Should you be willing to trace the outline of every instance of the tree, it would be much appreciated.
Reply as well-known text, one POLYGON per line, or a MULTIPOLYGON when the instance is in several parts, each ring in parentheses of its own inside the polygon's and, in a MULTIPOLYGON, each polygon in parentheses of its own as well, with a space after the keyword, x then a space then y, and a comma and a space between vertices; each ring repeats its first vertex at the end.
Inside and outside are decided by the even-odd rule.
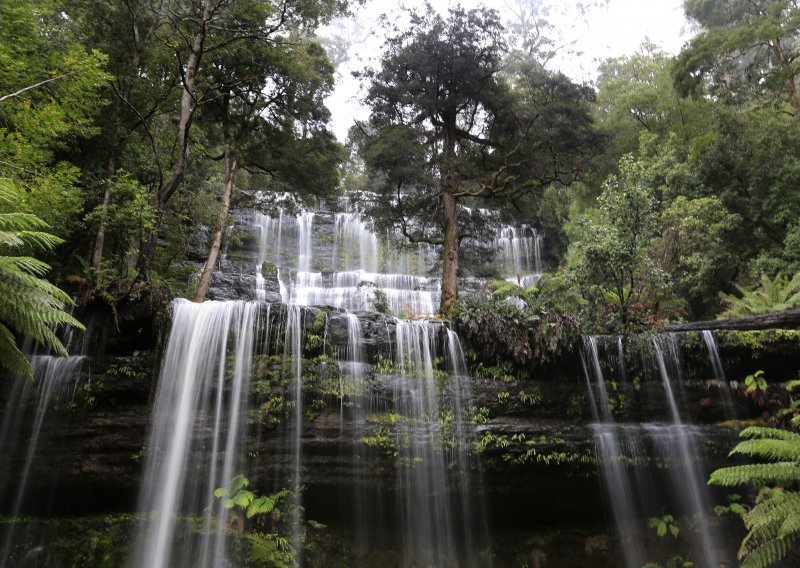
POLYGON ((396 32, 388 39, 379 70, 368 69, 363 75, 371 81, 366 100, 372 112, 368 124, 352 130, 372 178, 373 199, 368 209, 377 226, 392 228, 412 242, 436 243, 443 246, 443 269, 440 313, 448 317, 456 298, 460 240, 472 234, 462 231, 463 224, 474 220, 458 204, 468 198, 511 199, 542 190, 549 183, 573 180, 575 171, 584 165, 590 121, 584 105, 590 93, 557 74, 545 73, 540 65, 520 65, 508 79, 502 76, 505 45, 496 12, 486 9, 466 11, 454 7, 444 18, 428 7, 426 14, 410 13, 411 29, 396 32))
POLYGON ((52 330, 59 325, 69 325, 83 330, 82 325, 63 309, 72 303, 68 295, 41 277, 49 271, 49 266, 43 262, 25 254, 27 250, 37 248, 44 251, 51 250, 63 240, 47 232, 48 225, 36 216, 18 211, 18 192, 9 179, 0 178, 0 366, 18 375, 33 379, 33 368, 16 344, 15 333, 28 336, 60 355, 67 356, 67 351, 52 330))
POLYGON ((79 227, 84 197, 80 171, 73 163, 57 158, 73 145, 96 134, 93 120, 104 101, 98 94, 99 88, 109 77, 102 69, 107 57, 96 51, 90 51, 74 39, 69 21, 61 12, 46 9, 47 4, 30 0, 11 0, 0 4, 0 98, 0 175, 9 180, 18 190, 17 208, 21 211, 37 213, 56 235, 66 237, 79 227))
POLYGON ((207 291, 220 248, 238 170, 243 169, 254 175, 266 175, 271 189, 288 189, 299 194, 333 192, 338 182, 338 165, 343 159, 343 150, 324 127, 330 116, 322 101, 332 88, 333 68, 319 44, 299 36, 286 41, 285 46, 277 49, 269 44, 243 43, 217 53, 210 65, 210 73, 219 94, 204 110, 212 122, 221 124, 224 173, 224 188, 207 258, 195 295, 195 301, 202 301, 207 291))
POLYGON ((346 0, 326 0, 322 2, 310 0, 276 0, 272 1, 250 0, 204 0, 200 3, 182 4, 171 9, 168 16, 176 38, 174 46, 175 57, 180 66, 182 91, 178 112, 171 172, 155 191, 154 199, 156 222, 148 237, 139 262, 140 272, 143 277, 148 278, 167 204, 180 187, 186 175, 189 156, 190 133, 197 109, 215 94, 213 81, 207 79, 203 60, 215 52, 243 42, 263 42, 277 47, 286 47, 292 30, 308 34, 320 24, 346 9, 346 0))
POLYGON ((621 153, 633 152, 638 148, 640 134, 644 132, 664 137, 671 133, 686 143, 706 132, 712 103, 702 98, 688 99, 679 96, 674 87, 672 73, 673 58, 658 49, 654 44, 645 42, 635 54, 606 60, 599 67, 596 115, 598 126, 612 135, 617 149, 621 153))
POLYGON ((609 177, 598 200, 599 211, 596 219, 584 219, 578 238, 571 246, 571 269, 575 270, 579 280, 585 288, 598 287, 605 297, 617 306, 619 318, 624 328, 631 322, 632 304, 643 301, 647 293, 657 292, 665 286, 666 276, 650 256, 658 228, 657 203, 651 188, 646 185, 647 181, 641 164, 627 154, 620 160, 620 173, 609 177))
POLYGON ((684 95, 695 91, 708 84, 714 94, 728 100, 745 100, 755 97, 782 97, 795 115, 800 108, 800 98, 797 91, 800 22, 800 7, 795 0, 686 0, 684 4, 686 15, 704 28, 679 54, 675 71, 676 86, 684 95))
POLYGON ((91 180, 87 208, 92 209, 90 216, 93 245, 88 255, 96 286, 101 284, 97 280, 104 254, 108 253, 107 241, 118 249, 123 257, 137 247, 143 233, 153 226, 149 216, 140 220, 137 231, 131 231, 130 223, 113 211, 138 207, 140 193, 131 191, 130 182, 138 181, 143 188, 163 184, 163 161, 166 157, 160 146, 158 122, 175 103, 180 81, 173 64, 168 44, 174 40, 168 36, 168 16, 172 3, 168 0, 122 0, 118 2, 107 2, 100 0, 68 0, 60 6, 67 13, 83 43, 101 51, 108 56, 107 70, 113 75, 103 86, 101 93, 108 102, 107 110, 96 121, 99 131, 97 136, 83 148, 81 164, 86 176, 91 180), (127 170, 118 179, 117 172, 121 169, 127 170))

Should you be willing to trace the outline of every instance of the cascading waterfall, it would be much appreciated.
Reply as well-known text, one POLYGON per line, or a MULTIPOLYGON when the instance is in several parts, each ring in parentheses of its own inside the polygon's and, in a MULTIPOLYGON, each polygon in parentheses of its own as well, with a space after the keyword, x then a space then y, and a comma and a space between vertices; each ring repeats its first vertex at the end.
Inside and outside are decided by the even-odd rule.
POLYGON ((705 345, 708 351, 714 373, 716 379, 725 382, 726 378, 723 366, 717 347, 713 332, 710 330, 702 330, 702 337, 705 345))
POLYGON ((221 500, 214 501, 214 489, 226 486, 241 466, 242 454, 241 441, 246 428, 247 406, 252 357, 258 322, 258 302, 207 302, 200 304, 178 301, 173 304, 173 326, 166 352, 155 404, 139 510, 152 516, 141 530, 132 564, 144 568, 160 568, 170 566, 196 566, 220 568, 226 565, 225 520, 228 513, 221 500), (205 509, 204 530, 199 542, 188 537, 176 545, 177 517, 182 514, 196 514, 205 509), (211 430, 211 447, 194 433, 205 429, 211 430), (236 355, 232 362, 227 361, 228 345, 236 355), (226 384, 226 373, 231 373, 230 384, 226 384))
POLYGON ((702 333, 703 342, 709 354, 712 369, 720 390, 724 415, 727 420, 734 420, 738 418, 731 391, 717 347, 716 341, 712 330, 703 330, 702 333))
POLYGON ((636 510, 633 483, 624 467, 624 454, 618 426, 615 422, 609 401, 605 379, 601 365, 598 343, 602 338, 592 336, 585 338, 582 354, 582 361, 592 413, 593 422, 591 426, 599 456, 599 463, 606 492, 609 498, 615 525, 622 543, 622 550, 626 566, 630 568, 640 568, 646 561, 645 551, 633 532, 640 516, 636 510))
POLYGON ((393 396, 393 410, 399 415, 395 440, 398 452, 397 477, 401 516, 404 520, 403 534, 406 566, 485 566, 489 559, 479 559, 478 550, 482 543, 474 528, 475 519, 483 515, 472 510, 472 500, 476 500, 471 481, 473 474, 467 452, 473 441, 472 429, 465 426, 468 395, 461 373, 465 367, 456 335, 448 331, 448 357, 451 363, 443 395, 437 384, 436 364, 439 360, 437 333, 441 332, 440 326, 431 322, 397 320, 395 331, 395 362, 403 379, 395 382, 393 396), (455 495, 448 489, 455 487, 455 495))
POLYGON ((513 282, 523 287, 527 287, 535 284, 542 274, 541 247, 542 238, 534 228, 524 223, 520 228, 508 226, 504 227, 500 230, 500 235, 496 240, 496 245, 500 250, 500 256, 503 270, 509 282, 513 282))
MULTIPOLYGON (((15 498, 10 510, 1 512, 4 516, 17 517, 24 511, 26 500, 32 497, 28 490, 33 468, 41 442, 46 439, 51 440, 57 436, 57 429, 47 427, 53 417, 68 411, 67 407, 74 398, 81 381, 85 356, 58 357, 47 355, 35 355, 30 357, 34 372, 34 381, 15 377, 0 429, 0 454, 9 457, 20 440, 27 440, 24 462, 18 475, 20 480, 15 491, 15 498), (32 423, 28 424, 26 420, 28 411, 34 409, 32 423)), ((4 534, 0 536, 2 544, 0 548, 0 566, 5 566, 11 559, 13 541, 17 538, 14 523, 5 526, 4 534)), ((57 476, 49 480, 51 494, 57 490, 57 476)), ((53 464, 48 468, 57 475, 58 469, 57 464, 53 464)), ((0 483, 6 485, 7 479, 0 479, 0 483)), ((45 496, 37 495, 39 499, 45 496)))
MULTIPOLYGON (((153 567, 188 565, 221 568, 232 561, 226 538, 230 513, 213 493, 245 470, 243 440, 248 431, 248 398, 254 355, 272 353, 280 356, 288 419, 282 444, 285 455, 273 481, 291 490, 293 496, 287 524, 297 563, 301 562, 305 530, 303 489, 312 459, 307 462, 304 436, 311 425, 305 396, 308 379, 304 374, 303 351, 307 341, 304 325, 305 305, 320 304, 366 310, 372 289, 358 285, 367 280, 383 293, 393 310, 434 311, 434 292, 418 289, 436 281, 404 273, 379 273, 384 257, 377 238, 352 214, 336 215, 329 259, 333 272, 313 272, 327 261, 324 255, 314 257, 314 213, 276 219, 257 214, 256 299, 267 298, 263 264, 274 261, 278 270, 291 264, 282 245, 296 243, 296 265, 286 283, 292 287, 281 297, 291 300, 273 314, 277 322, 270 324, 270 303, 236 301, 174 304, 173 324, 159 384, 139 510, 152 518, 139 534, 131 565, 153 567), (202 536, 193 535, 181 517, 202 517, 202 536), (282 223, 294 222, 294 241, 282 223), (269 332, 279 338, 270 345, 269 332)), ((364 373, 368 363, 360 317, 350 311, 332 316, 347 325, 344 344, 329 345, 327 316, 322 351, 336 356, 338 372, 330 375, 338 384, 327 392, 338 392, 340 438, 350 440, 341 452, 356 481, 351 508, 355 513, 356 542, 365 550, 379 542, 402 553, 405 565, 478 566, 477 551, 488 549, 482 506, 475 495, 480 469, 474 454, 474 424, 469 421, 469 380, 457 336, 437 322, 386 319, 386 333, 393 337, 392 364, 398 373, 386 377, 392 387, 364 373), (354 432, 365 432, 374 427, 374 415, 389 412, 396 418, 394 443, 397 450, 393 484, 388 487, 369 478, 369 463, 376 455, 354 432), (385 502, 387 488, 394 504, 385 502)), ((427 260, 390 254, 394 266, 418 264, 427 260)))
POLYGON ((702 566, 720 566, 719 550, 708 516, 710 509, 704 482, 708 472, 702 470, 701 431, 682 422, 678 401, 681 391, 681 364, 679 343, 676 334, 664 334, 650 339, 643 361, 655 370, 663 388, 667 422, 617 423, 614 411, 616 405, 621 404, 621 386, 625 376, 624 354, 619 338, 591 337, 585 339, 583 360, 594 421, 592 425, 602 477, 615 525, 619 533, 622 553, 626 567, 638 568, 649 560, 639 535, 648 517, 658 517, 668 512, 694 520, 692 547, 694 559, 702 559, 702 566), (612 373, 611 377, 604 376, 603 361, 612 373), (666 471, 650 465, 664 463, 669 465, 666 471), (608 384, 613 384, 614 393, 607 391, 608 384))
POLYGON ((308 212, 292 217, 281 214, 277 219, 256 213, 256 224, 260 229, 259 252, 256 275, 257 298, 263 298, 264 280, 260 268, 265 261, 273 262, 278 271, 283 302, 306 306, 329 306, 352 311, 367 311, 376 303, 385 302, 387 310, 399 315, 432 315, 438 306, 439 290, 438 280, 425 275, 434 265, 435 251, 431 245, 418 245, 417 254, 387 248, 355 213, 337 213, 333 215, 333 228, 323 222, 324 214, 318 223, 314 212, 308 212), (329 247, 314 247, 323 236, 333 244, 329 247), (293 269, 293 277, 289 275, 293 250, 296 250, 296 263, 293 269), (286 235, 292 232, 296 234, 296 249, 291 249, 294 244, 286 235), (315 248, 325 251, 315 255, 315 248), (314 235, 318 224, 320 234, 314 235))
POLYGON ((707 566, 719 566, 719 560, 707 516, 710 509, 704 489, 707 472, 700 471, 695 462, 700 454, 693 438, 683 425, 672 385, 671 374, 668 368, 667 361, 671 362, 672 375, 680 379, 679 348, 675 334, 666 334, 652 338, 656 359, 668 402, 672 419, 671 431, 675 452, 670 452, 678 462, 678 466, 671 469, 677 487, 683 485, 682 494, 688 497, 686 503, 689 507, 688 514, 696 517, 703 557, 707 566))

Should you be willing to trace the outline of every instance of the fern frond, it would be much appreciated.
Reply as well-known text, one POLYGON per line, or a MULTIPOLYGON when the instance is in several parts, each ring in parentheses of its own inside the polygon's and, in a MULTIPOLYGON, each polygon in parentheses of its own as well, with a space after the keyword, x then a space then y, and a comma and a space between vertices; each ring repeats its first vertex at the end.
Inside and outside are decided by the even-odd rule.
POLYGON ((787 516, 780 528, 777 535, 780 538, 795 538, 798 533, 800 533, 800 512, 795 511, 795 512, 787 516))
POLYGON ((4 325, 0 322, 0 361, 5 368, 12 373, 26 379, 33 380, 33 367, 16 345, 16 341, 12 332, 4 325))
POLYGON ((760 529, 765 527, 772 523, 782 524, 789 515, 794 514, 800 510, 800 493, 794 492, 783 492, 781 493, 776 493, 771 497, 759 503, 748 512, 745 516, 745 527, 749 530, 760 529))
POLYGON ((750 426, 740 431, 740 437, 745 438, 768 438, 791 441, 800 442, 800 434, 790 431, 782 429, 758 426, 750 426))
POLYGON ((741 568, 766 568, 783 558, 788 552, 790 547, 791 541, 787 539, 777 538, 764 543, 751 551, 744 551, 740 550, 739 557, 742 561, 741 568))
POLYGON ((709 479, 709 485, 731 486, 748 484, 753 485, 776 485, 800 482, 800 468, 794 463, 784 462, 765 464, 752 464, 728 467, 719 469, 713 472, 709 479))
POLYGON ((784 439, 761 439, 748 440, 742 441, 733 448, 729 455, 740 454, 773 460, 788 461, 800 461, 800 441, 788 441, 784 439))
POLYGON ((37 230, 50 228, 48 224, 37 216, 29 213, 16 212, 14 213, 0 213, 0 231, 12 231, 37 230))

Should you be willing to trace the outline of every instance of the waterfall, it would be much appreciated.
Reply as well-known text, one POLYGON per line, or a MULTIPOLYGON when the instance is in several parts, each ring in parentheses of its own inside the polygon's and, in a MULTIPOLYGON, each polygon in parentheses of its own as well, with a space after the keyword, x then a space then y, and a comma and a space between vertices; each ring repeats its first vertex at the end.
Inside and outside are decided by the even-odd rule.
POLYGON ((221 568, 226 565, 224 530, 227 512, 221 500, 213 501, 215 488, 226 486, 233 476, 241 470, 243 432, 247 426, 246 415, 252 355, 256 333, 258 304, 253 302, 207 302, 200 304, 177 300, 173 305, 173 325, 166 351, 154 408, 153 424, 149 439, 139 510, 152 516, 140 532, 132 565, 144 568, 159 568, 178 565, 221 568), (182 514, 195 514, 204 510, 204 531, 199 543, 188 537, 176 545, 177 517, 182 514), (211 433, 211 447, 194 433, 207 428, 211 433), (231 363, 227 356, 229 348, 236 355, 231 363), (225 379, 230 372, 230 385, 225 379))
POLYGON ((398 315, 431 316, 438 306, 439 280, 426 275, 435 265, 436 251, 432 245, 419 244, 415 255, 405 250, 397 250, 382 243, 357 214, 350 212, 333 214, 331 224, 328 214, 304 213, 294 216, 285 216, 282 211, 276 219, 256 212, 254 224, 259 232, 256 265, 256 299, 265 299, 265 281, 262 271, 263 262, 274 262, 282 301, 300 306, 329 306, 352 311, 368 311, 376 305, 398 315), (293 233, 296 239, 285 237, 293 233), (296 259, 293 267, 292 256, 296 259))
POLYGON ((722 381, 726 381, 725 373, 717 347, 713 332, 710 330, 702 330, 702 337, 705 345, 708 351, 714 373, 716 379, 722 381))
POLYGON ((621 550, 625 565, 630 568, 638 568, 649 560, 640 535, 649 517, 657 517, 669 513, 679 518, 693 518, 692 535, 687 535, 694 559, 702 559, 702 566, 720 566, 719 548, 709 520, 710 505, 705 484, 708 472, 704 471, 700 444, 703 435, 700 429, 683 423, 680 412, 682 389, 682 365, 678 338, 674 333, 651 337, 644 345, 645 351, 640 354, 643 368, 633 372, 638 375, 652 368, 661 384, 667 422, 620 423, 617 418, 623 398, 630 395, 630 390, 623 391, 626 374, 623 345, 619 338, 589 337, 585 339, 582 359, 594 423, 590 426, 594 434, 601 474, 611 513, 620 538, 621 550), (670 464, 665 471, 656 464, 670 464))
POLYGON ((598 343, 602 339, 594 336, 585 338, 582 354, 582 361, 593 418, 592 430, 599 456, 602 478, 612 511, 615 526, 621 541, 625 564, 629 568, 639 568, 647 561, 644 549, 633 531, 637 524, 639 515, 636 509, 633 482, 626 471, 622 443, 618 433, 619 429, 613 416, 606 387, 606 383, 601 364, 598 343))
MULTIPOLYGON (((30 360, 34 370, 34 381, 14 377, 0 429, 0 455, 11 456, 14 449, 21 440, 26 440, 27 445, 22 466, 18 473, 19 479, 15 492, 15 497, 10 509, 1 513, 14 519, 25 511, 26 501, 33 497, 47 501, 57 489, 58 464, 49 464, 50 473, 34 480, 41 484, 41 477, 48 477, 50 495, 32 495, 28 489, 29 483, 34 481, 33 469, 41 443, 57 438, 58 426, 52 423, 55 418, 65 415, 74 399, 82 377, 82 370, 85 360, 85 356, 57 357, 46 355, 32 355, 30 360), (28 423, 28 414, 33 409, 33 422, 28 423)), ((8 523, 1 534, 0 566, 5 566, 12 559, 12 547, 15 537, 15 523, 8 523)), ((3 476, 0 481, 4 485, 9 481, 3 476)))
POLYGON ((523 287, 533 286, 542 274, 541 248, 542 238, 535 228, 524 223, 520 228, 508 226, 501 228, 499 236, 495 241, 495 245, 500 251, 501 267, 509 282, 513 282, 523 287))
POLYGON ((688 505, 688 513, 697 518, 697 530, 699 534, 703 557, 707 566, 719 566, 719 561, 714 540, 708 522, 709 503, 706 498, 705 481, 708 472, 701 471, 695 464, 699 452, 694 440, 682 423, 672 384, 671 374, 668 369, 668 361, 673 371, 673 375, 680 378, 679 351, 675 334, 665 334, 653 338, 652 342, 659 371, 662 379, 672 418, 671 433, 671 443, 668 448, 669 454, 680 466, 672 468, 675 484, 682 486, 681 495, 687 497, 684 505, 688 505))

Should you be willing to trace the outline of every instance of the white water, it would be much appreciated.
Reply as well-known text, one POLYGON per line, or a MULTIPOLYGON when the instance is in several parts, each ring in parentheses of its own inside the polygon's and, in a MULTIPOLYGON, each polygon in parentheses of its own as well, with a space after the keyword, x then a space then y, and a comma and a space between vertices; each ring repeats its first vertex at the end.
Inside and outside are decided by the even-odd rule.
POLYGON ((629 568, 639 568, 649 560, 640 535, 645 531, 648 517, 669 513, 677 518, 692 518, 692 531, 682 530, 681 539, 688 540, 693 550, 692 559, 701 566, 719 566, 720 560, 716 540, 709 522, 710 505, 704 481, 707 477, 699 444, 703 438, 702 430, 683 423, 680 414, 681 360, 678 339, 673 333, 650 338, 643 362, 656 370, 661 383, 668 416, 668 423, 621 423, 616 420, 611 401, 621 405, 621 396, 631 396, 631 391, 621 391, 626 375, 622 343, 619 339, 591 337, 585 340, 583 362, 595 424, 590 425, 594 434, 602 476, 615 526, 619 533, 624 563, 629 568), (661 470, 657 464, 669 464, 667 470, 661 470), (616 386, 613 392, 606 387, 613 382, 616 386))
POLYGON ((652 343, 672 417, 674 453, 678 466, 671 469, 676 484, 681 485, 691 513, 696 519, 696 531, 698 532, 705 566, 719 566, 719 561, 713 536, 708 523, 710 508, 706 495, 704 480, 708 477, 706 472, 701 471, 697 463, 698 449, 682 422, 673 388, 671 375, 666 362, 671 362, 672 374, 680 380, 680 354, 676 336, 672 334, 665 334, 653 338, 652 343))
MULTIPOLYGON (((34 372, 34 381, 16 377, 10 379, 15 382, 8 400, 0 430, 0 455, 9 456, 20 440, 25 440, 27 445, 24 462, 19 473, 19 480, 15 492, 15 498, 10 510, 1 513, 14 519, 22 513, 25 501, 29 498, 28 484, 31 480, 32 468, 42 441, 54 442, 58 432, 48 426, 55 415, 64 414, 66 406, 73 401, 81 379, 81 374, 85 356, 57 357, 46 355, 35 355, 30 357, 34 372), (29 426, 25 424, 26 413, 33 408, 33 422, 29 426), (62 404, 62 409, 53 408, 62 404)), ((15 533, 15 523, 5 525, 0 550, 0 566, 5 566, 10 559, 15 533)), ((52 480, 54 491, 57 477, 52 480)), ((0 479, 5 484, 8 480, 0 479)))
POLYGON ((501 228, 499 236, 496 240, 496 245, 500 252, 501 265, 507 280, 523 287, 528 287, 535 284, 542 274, 541 248, 542 238, 535 229, 529 225, 525 224, 518 228, 509 226, 501 228))
POLYGON ((598 342, 600 338, 592 336, 585 338, 582 361, 593 418, 591 426, 599 456, 602 478, 609 499, 615 526, 621 541, 625 564, 629 568, 639 568, 647 561, 645 551, 635 533, 635 527, 641 522, 635 502, 634 485, 625 468, 623 445, 618 433, 618 428, 612 413, 600 359, 598 342))
POLYGON ((421 316, 434 314, 439 305, 439 280, 428 275, 435 263, 436 250, 428 245, 419 245, 415 253, 393 249, 382 242, 355 213, 334 213, 332 227, 326 222, 327 216, 308 212, 292 217, 281 214, 276 218, 257 213, 255 223, 260 232, 256 276, 257 298, 263 299, 264 280, 260 268, 265 261, 273 263, 278 270, 282 301, 305 306, 329 306, 352 311, 368 311, 377 303, 383 301, 393 314, 421 316))
POLYGON ((132 565, 144 568, 161 568, 172 566, 223 567, 226 557, 224 534, 227 510, 212 495, 216 488, 226 486, 235 473, 241 471, 242 450, 240 443, 246 424, 246 413, 258 304, 253 302, 207 302, 200 304, 177 300, 173 305, 173 325, 164 360, 154 410, 153 424, 148 443, 143 487, 138 510, 149 514, 151 519, 139 534, 132 565), (176 547, 178 518, 182 514, 194 514, 205 510, 204 533, 200 543, 185 539, 176 547), (209 449, 206 440, 195 438, 195 431, 210 428, 212 444, 209 449), (231 365, 226 358, 229 347, 236 355, 231 365), (225 383, 230 372, 230 385, 225 383))

